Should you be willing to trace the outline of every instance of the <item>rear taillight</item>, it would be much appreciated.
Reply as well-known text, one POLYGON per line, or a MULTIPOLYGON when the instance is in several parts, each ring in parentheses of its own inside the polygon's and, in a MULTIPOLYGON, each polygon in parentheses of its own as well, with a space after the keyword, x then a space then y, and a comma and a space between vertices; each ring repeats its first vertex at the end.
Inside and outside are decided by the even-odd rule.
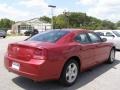
POLYGON ((11 45, 9 43, 7 50, 8 52, 11 51, 11 45))
POLYGON ((9 44, 8 47, 8 53, 12 53, 10 52, 15 53, 16 49, 16 46, 12 44, 9 44))
POLYGON ((15 45, 11 44, 9 44, 8 47, 8 52, 12 52, 15 51, 16 47, 15 45))
POLYGON ((33 58, 38 60, 42 60, 47 59, 47 50, 45 49, 37 49, 34 51, 34 55, 33 58))
POLYGON ((12 56, 11 55, 10 53, 14 50, 12 50, 12 46, 13 45, 9 44, 7 49, 8 55, 8 56, 12 56))
POLYGON ((38 50, 40 49, 36 50, 35 50, 34 54, 40 56, 38 55, 43 55, 43 50, 38 50))

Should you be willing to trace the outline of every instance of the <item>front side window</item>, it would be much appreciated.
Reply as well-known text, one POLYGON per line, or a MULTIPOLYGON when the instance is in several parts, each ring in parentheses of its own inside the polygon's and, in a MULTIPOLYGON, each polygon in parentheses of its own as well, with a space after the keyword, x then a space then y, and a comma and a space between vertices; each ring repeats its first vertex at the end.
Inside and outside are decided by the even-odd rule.
POLYGON ((101 42, 101 40, 99 36, 94 33, 88 33, 88 34, 90 38, 93 43, 101 42))
POLYGON ((85 34, 81 34, 79 35, 74 39, 78 42, 83 43, 89 43, 90 42, 87 35, 85 34))
POLYGON ((49 31, 43 32, 32 37, 27 40, 30 41, 35 41, 48 42, 52 42, 53 43, 57 41, 65 35, 69 33, 69 31, 61 30, 55 30, 57 31, 53 30, 51 31, 49 31))

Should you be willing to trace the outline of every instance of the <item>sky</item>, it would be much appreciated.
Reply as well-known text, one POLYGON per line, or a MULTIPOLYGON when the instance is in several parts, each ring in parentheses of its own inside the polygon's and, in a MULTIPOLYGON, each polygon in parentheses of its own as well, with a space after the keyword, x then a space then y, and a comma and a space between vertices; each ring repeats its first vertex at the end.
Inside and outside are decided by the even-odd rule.
POLYGON ((63 13, 64 11, 75 12, 81 12, 85 13, 89 16, 91 16, 104 20, 109 20, 113 22, 116 22, 120 20, 120 0, 0 0, 0 18, 8 18, 12 20, 19 21, 24 20, 28 20, 34 18, 35 18, 46 15, 47 16, 51 16, 51 9, 47 6, 50 5, 54 5, 57 7, 54 10, 54 15, 57 15, 63 13))

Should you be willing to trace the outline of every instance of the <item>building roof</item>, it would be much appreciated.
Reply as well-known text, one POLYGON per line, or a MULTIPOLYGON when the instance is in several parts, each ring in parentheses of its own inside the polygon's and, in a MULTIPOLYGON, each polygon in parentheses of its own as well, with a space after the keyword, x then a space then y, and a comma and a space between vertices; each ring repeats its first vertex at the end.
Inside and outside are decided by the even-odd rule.
POLYGON ((21 25, 22 24, 35 25, 40 25, 38 24, 42 25, 41 24, 45 25, 43 24, 47 25, 51 25, 51 23, 48 23, 44 21, 42 21, 38 18, 34 18, 29 20, 23 21, 19 21, 14 24, 21 25))

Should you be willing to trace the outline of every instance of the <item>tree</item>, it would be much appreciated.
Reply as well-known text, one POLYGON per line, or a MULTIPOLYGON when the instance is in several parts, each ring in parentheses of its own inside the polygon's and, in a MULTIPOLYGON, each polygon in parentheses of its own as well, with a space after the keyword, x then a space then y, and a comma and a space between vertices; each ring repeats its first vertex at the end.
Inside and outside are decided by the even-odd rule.
MULTIPOLYGON (((54 29, 65 28, 80 28, 92 30, 109 29, 116 29, 116 27, 120 27, 120 21, 116 23, 116 24, 110 21, 97 19, 97 18, 89 16, 86 15, 86 13, 76 12, 62 12, 64 13, 57 16, 55 16, 53 17, 54 21, 54 29)), ((51 23, 51 18, 47 17, 48 16, 44 16, 39 19, 47 22, 50 23, 51 23)))
POLYGON ((105 20, 102 22, 103 29, 116 29, 115 24, 112 22, 105 20))
POLYGON ((11 20, 4 18, 6 19, 1 19, 0 22, 0 28, 3 29, 10 29, 13 23, 14 25, 15 22, 11 20))
POLYGON ((39 18, 41 19, 39 20, 44 21, 48 23, 51 23, 51 18, 47 17, 48 16, 44 16, 39 18))
POLYGON ((82 26, 85 25, 86 19, 86 14, 82 13, 70 12, 66 12, 64 13, 59 15, 55 17, 53 18, 55 18, 54 21, 54 27, 56 28, 60 28, 58 27, 63 28, 80 28, 81 24, 82 26), (67 13, 67 14, 66 15, 66 13, 67 13))
POLYGON ((89 16, 88 17, 85 13, 75 12, 64 12, 64 13, 59 15, 55 17, 54 24, 54 28, 60 28, 58 27, 63 28, 68 28, 68 26, 71 28, 80 28, 93 30, 104 29, 116 29, 115 24, 112 22, 106 20, 102 20, 89 16))
POLYGON ((87 17, 85 13, 81 13, 77 12, 78 13, 72 12, 71 13, 69 17, 69 19, 71 27, 75 28, 79 28, 85 26, 86 25, 86 21, 87 17))
POLYGON ((102 28, 102 21, 93 17, 89 17, 91 16, 87 17, 89 16, 86 17, 86 23, 85 21, 86 24, 80 28, 82 28, 92 30, 97 30, 102 28))
POLYGON ((61 28, 59 29, 63 28, 67 28, 66 22, 67 23, 65 20, 65 16, 61 15, 60 15, 56 17, 54 17, 54 28, 56 29, 58 29, 61 28))
POLYGON ((87 16, 85 13, 75 12, 64 12, 64 13, 59 15, 55 17, 54 24, 54 28, 60 28, 58 27, 63 28, 81 28, 94 30, 97 29, 101 29, 102 27, 101 20, 91 17, 87 16))
POLYGON ((119 20, 116 24, 116 28, 119 29, 120 29, 120 22, 119 20))

